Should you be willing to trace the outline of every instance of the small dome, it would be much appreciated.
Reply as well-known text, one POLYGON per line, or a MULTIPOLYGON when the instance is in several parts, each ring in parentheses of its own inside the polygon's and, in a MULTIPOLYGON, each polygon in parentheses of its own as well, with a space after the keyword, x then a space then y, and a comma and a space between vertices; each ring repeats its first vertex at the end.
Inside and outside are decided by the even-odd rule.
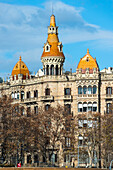
POLYGON ((20 56, 19 60, 14 67, 12 71, 12 76, 16 75, 17 77, 18 74, 22 74, 23 75, 23 79, 27 78, 26 77, 27 74, 29 77, 29 71, 25 63, 22 61, 21 56, 20 56))
POLYGON ((94 68, 96 68, 98 71, 99 69, 97 62, 95 57, 95 60, 89 53, 89 49, 87 49, 87 54, 82 58, 81 59, 78 65, 77 69, 81 69, 86 70, 84 69, 89 68, 91 70, 94 68))

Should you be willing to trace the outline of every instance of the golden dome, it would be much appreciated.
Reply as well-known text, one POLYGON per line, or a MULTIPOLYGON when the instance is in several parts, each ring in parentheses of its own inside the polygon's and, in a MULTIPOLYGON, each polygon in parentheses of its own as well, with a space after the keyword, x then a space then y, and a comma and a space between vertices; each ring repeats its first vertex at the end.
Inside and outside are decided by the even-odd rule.
POLYGON ((55 18, 55 17, 53 14, 50 19, 50 26, 48 27, 49 29, 48 35, 47 42, 45 45, 44 43, 44 48, 41 58, 44 57, 51 56, 55 57, 53 56, 60 56, 64 58, 65 58, 65 57, 62 51, 62 47, 63 47, 61 42, 59 42, 57 30, 58 27, 56 27, 55 18), (49 47, 50 45, 50 50, 46 51, 45 47, 47 43, 48 43, 49 47), (52 30, 53 28, 53 32, 52 30))
POLYGON ((77 69, 81 69, 80 68, 85 70, 87 68, 91 69, 96 68, 98 71, 99 68, 95 57, 95 60, 89 53, 89 49, 87 49, 87 54, 82 58, 81 59, 78 65, 77 69))
POLYGON ((21 55, 19 59, 19 60, 14 67, 12 71, 12 76, 16 75, 17 77, 18 74, 22 74, 24 79, 25 79, 26 75, 30 76, 29 75, 29 71, 25 63, 21 60, 21 55))

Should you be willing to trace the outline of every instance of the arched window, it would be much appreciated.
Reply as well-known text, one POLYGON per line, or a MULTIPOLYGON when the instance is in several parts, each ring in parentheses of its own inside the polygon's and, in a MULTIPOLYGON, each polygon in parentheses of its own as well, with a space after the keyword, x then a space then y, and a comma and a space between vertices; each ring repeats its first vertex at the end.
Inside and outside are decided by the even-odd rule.
POLYGON ((83 104, 83 112, 87 112, 87 103, 85 101, 83 104))
POLYGON ((78 103, 78 112, 82 112, 83 111, 83 107, 82 103, 78 103))
POLYGON ((15 99, 17 99, 17 92, 15 92, 15 99))
POLYGON ((82 94, 82 87, 80 85, 78 88, 78 94, 82 94))
POLYGON ((48 64, 46 68, 47 69, 46 72, 48 76, 49 74, 49 66, 48 64))
POLYGON ((93 112, 96 112, 97 110, 97 103, 95 101, 93 104, 93 112))
POLYGON ((56 65, 56 75, 58 75, 58 65, 56 65))
POLYGON ((79 146, 83 145, 83 138, 81 134, 80 136, 79 134, 78 139, 79 146))
POLYGON ((50 50, 49 49, 48 45, 47 47, 46 45, 46 51, 50 50))
POLYGON ((54 65, 51 65, 51 75, 54 75, 54 65))
POLYGON ((89 112, 92 111, 92 103, 90 101, 88 104, 88 110, 89 112))
POLYGON ((24 91, 21 91, 21 100, 24 100, 24 91))
POLYGON ((107 103, 107 111, 106 109, 107 113, 108 115, 111 111, 112 113, 111 103, 107 103))
POLYGON ((93 94, 96 94, 97 92, 97 88, 95 84, 93 87, 93 94))
POLYGON ((19 90, 17 93, 17 98, 19 101, 19 90))
POLYGON ((50 105, 48 104, 46 105, 45 106, 45 111, 48 111, 50 107, 50 105))
POLYGON ((90 86, 88 86, 88 94, 92 94, 92 87, 90 86))
POLYGON ((27 99, 31 97, 31 94, 29 90, 26 94, 27 95, 27 99))
POLYGON ((13 91, 11 95, 12 99, 14 99, 14 95, 13 91))
POLYGON ((83 88, 83 94, 87 94, 87 87, 85 85, 83 88))

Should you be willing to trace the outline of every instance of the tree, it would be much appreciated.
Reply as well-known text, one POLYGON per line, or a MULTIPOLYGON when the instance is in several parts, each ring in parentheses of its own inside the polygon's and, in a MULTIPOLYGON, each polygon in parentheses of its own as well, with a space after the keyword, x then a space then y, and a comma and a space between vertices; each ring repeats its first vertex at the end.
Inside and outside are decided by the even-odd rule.
POLYGON ((59 152, 63 154, 64 151, 64 148, 66 148, 66 138, 69 138, 70 140, 71 145, 68 147, 74 151, 75 143, 75 125, 76 125, 74 117, 72 117, 72 115, 67 114, 63 107, 61 107, 60 105, 55 108, 48 108, 50 109, 46 111, 42 108, 39 109, 38 115, 34 116, 33 123, 33 133, 32 133, 35 145, 34 146, 39 150, 40 154, 43 158, 43 161, 47 164, 55 164, 58 158, 59 165, 63 160, 63 155, 61 157, 57 157, 57 156, 59 152))
POLYGON ((93 163, 94 164, 97 166, 97 164, 99 156, 99 146, 101 142, 100 137, 100 121, 99 123, 100 118, 100 114, 96 113, 95 114, 93 113, 89 113, 85 115, 79 115, 79 130, 80 128, 79 132, 82 137, 82 141, 81 145, 80 150, 81 155, 80 158, 86 165, 89 164, 91 168, 93 163), (85 157, 83 156, 84 154, 85 156, 85 157))
POLYGON ((30 124, 31 120, 30 117, 22 116, 21 113, 21 107, 17 104, 13 104, 13 101, 10 96, 2 95, 0 99, 0 113, 1 117, 0 128, 0 136, 1 142, 0 140, 1 146, 2 154, 1 156, 3 160, 4 161, 8 162, 10 159, 10 164, 12 161, 15 165, 20 160, 22 161, 23 154, 22 147, 25 146, 30 143, 30 130, 31 126, 30 124), (21 151, 21 154, 18 153, 21 151))
POLYGON ((1 124, 0 133, 2 148, 2 156, 5 161, 9 161, 10 159, 10 163, 15 163, 16 165, 19 160, 23 165, 23 158, 26 152, 28 152, 32 154, 37 153, 40 159, 41 157, 40 162, 43 157, 43 163, 44 161, 47 165, 51 164, 53 165, 56 161, 59 165, 60 164, 64 161, 64 156, 67 154, 75 154, 75 150, 77 149, 76 144, 77 141, 76 138, 78 131, 77 117, 72 116, 72 114, 65 108, 59 105, 56 107, 52 108, 52 107, 47 110, 46 111, 43 107, 39 109, 38 114, 35 114, 35 113, 31 111, 30 113, 26 115, 22 115, 21 113, 22 107, 18 104, 13 104, 13 100, 9 97, 3 95, 0 99, 0 104, 1 124))
POLYGON ((112 159, 113 161, 113 104, 111 104, 110 111, 110 113, 108 114, 106 113, 102 118, 101 132, 102 142, 101 147, 102 145, 102 152, 103 166, 107 168, 107 166, 108 168, 112 159))

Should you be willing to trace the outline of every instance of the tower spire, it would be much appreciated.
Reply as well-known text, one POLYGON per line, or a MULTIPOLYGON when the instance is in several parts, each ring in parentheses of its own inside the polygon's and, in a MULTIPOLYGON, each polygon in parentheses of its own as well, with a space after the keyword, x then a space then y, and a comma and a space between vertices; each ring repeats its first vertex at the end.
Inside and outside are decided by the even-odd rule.
POLYGON ((52 3, 52 16, 54 12, 53 5, 53 1, 52 3))
POLYGON ((52 13, 52 15, 50 19, 50 28, 51 26, 56 27, 55 17, 52 13))

